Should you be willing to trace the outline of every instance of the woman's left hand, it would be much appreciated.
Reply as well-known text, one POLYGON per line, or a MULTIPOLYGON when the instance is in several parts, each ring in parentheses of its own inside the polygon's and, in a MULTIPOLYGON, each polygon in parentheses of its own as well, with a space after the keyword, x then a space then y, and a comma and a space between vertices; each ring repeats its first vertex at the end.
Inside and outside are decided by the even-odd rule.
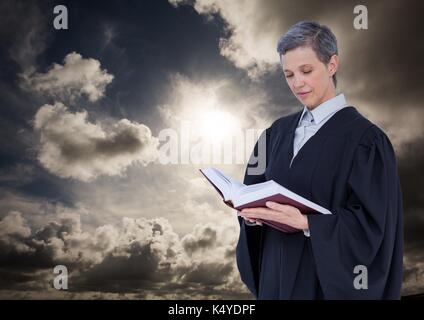
POLYGON ((266 204, 267 208, 262 207, 250 208, 245 208, 240 212, 240 216, 251 219, 258 219, 269 220, 285 224, 290 226, 294 228, 302 230, 309 229, 308 221, 307 217, 300 212, 300 210, 295 207, 289 205, 285 205, 274 202, 268 201, 266 204))

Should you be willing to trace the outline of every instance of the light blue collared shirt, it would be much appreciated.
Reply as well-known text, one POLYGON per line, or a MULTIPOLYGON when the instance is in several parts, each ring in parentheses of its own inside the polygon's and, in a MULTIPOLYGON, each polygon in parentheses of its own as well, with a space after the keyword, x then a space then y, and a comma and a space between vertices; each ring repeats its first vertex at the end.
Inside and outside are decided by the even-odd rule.
MULTIPOLYGON (((290 165, 291 167, 293 160, 306 142, 338 111, 348 106, 345 98, 344 94, 339 94, 334 97, 317 106, 311 112, 305 105, 297 127, 295 133, 293 147, 293 156, 290 165)), ((310 235, 309 229, 303 231, 305 236, 309 237, 310 235)))

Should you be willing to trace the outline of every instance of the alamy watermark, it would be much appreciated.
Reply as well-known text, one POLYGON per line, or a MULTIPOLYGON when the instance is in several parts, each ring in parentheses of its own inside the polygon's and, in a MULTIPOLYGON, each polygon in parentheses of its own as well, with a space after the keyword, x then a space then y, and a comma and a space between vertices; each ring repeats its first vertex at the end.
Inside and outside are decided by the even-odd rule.
POLYGON ((368 8, 364 5, 356 5, 353 10, 353 14, 357 14, 358 15, 354 17, 353 23, 353 27, 357 30, 367 30, 368 28, 368 8))
MULTIPOLYGON (((197 165, 226 164, 249 164, 247 172, 251 175, 259 175, 264 173, 266 168, 266 136, 263 129, 255 129, 235 130, 219 138, 214 138, 213 134, 207 139, 198 135, 193 135, 191 122, 187 121, 180 121, 180 131, 171 128, 167 128, 160 131, 158 136, 160 144, 158 149, 159 153, 159 163, 164 165, 175 164, 193 164, 197 165)), ((219 123, 216 130, 219 131, 219 123)))
POLYGON ((56 265, 53 270, 54 274, 59 274, 54 278, 53 283, 53 285, 55 289, 60 290, 67 290, 68 288, 68 270, 66 266, 62 265, 56 265))
POLYGON ((358 275, 354 277, 353 285, 356 290, 364 290, 368 289, 368 270, 366 266, 362 265, 356 265, 354 268, 353 273, 358 275))
POLYGON ((66 6, 64 5, 56 5, 53 10, 53 13, 57 16, 55 16, 53 21, 53 25, 56 30, 67 29, 68 29, 68 10, 66 6))

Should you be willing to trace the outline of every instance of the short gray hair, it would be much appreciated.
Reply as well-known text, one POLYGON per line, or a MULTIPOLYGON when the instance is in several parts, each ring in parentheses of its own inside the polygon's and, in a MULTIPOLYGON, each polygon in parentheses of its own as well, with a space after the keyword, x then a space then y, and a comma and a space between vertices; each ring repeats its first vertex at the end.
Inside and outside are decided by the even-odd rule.
MULTIPOLYGON (((313 21, 300 21, 289 28, 289 30, 278 40, 277 51, 279 53, 280 57, 290 50, 300 47, 311 47, 316 54, 319 60, 325 64, 329 63, 330 59, 334 54, 338 54, 337 39, 331 30, 326 26, 313 21)), ((333 76, 333 82, 336 87, 337 85, 336 73, 333 76)))

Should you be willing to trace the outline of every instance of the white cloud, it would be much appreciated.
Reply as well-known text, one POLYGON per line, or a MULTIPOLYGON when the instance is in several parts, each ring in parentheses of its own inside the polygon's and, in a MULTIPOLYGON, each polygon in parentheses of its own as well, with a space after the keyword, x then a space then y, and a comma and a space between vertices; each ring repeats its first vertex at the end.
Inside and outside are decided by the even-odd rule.
MULTIPOLYGON (((236 67, 246 70, 252 79, 256 79, 260 76, 270 71, 278 69, 279 59, 276 49, 278 39, 281 35, 282 25, 281 17, 278 14, 278 10, 272 6, 264 5, 263 1, 250 0, 246 1, 206 0, 195 0, 193 4, 194 9, 200 14, 208 16, 215 14, 219 14, 226 24, 227 36, 220 39, 219 47, 221 55, 233 62, 236 67)), ((180 0, 169 0, 169 2, 175 6, 186 4, 188 1, 180 0)))
POLYGON ((22 217, 20 212, 15 211, 11 211, 5 218, 0 221, 0 235, 2 236, 17 235, 22 237, 26 237, 30 235, 30 229, 25 223, 22 217))
POLYGON ((34 126, 40 133, 41 141, 38 158, 42 165, 51 172, 61 177, 72 178, 83 181, 90 181, 101 175, 121 175, 129 165, 136 163, 146 165, 157 158, 157 151, 158 139, 152 136, 150 129, 146 126, 126 119, 122 119, 107 129, 99 123, 93 123, 88 120, 86 111, 71 113, 63 103, 56 103, 52 105, 47 104, 42 106, 35 115, 34 126))
POLYGON ((13 247, 15 252, 19 253, 31 251, 31 248, 22 241, 20 239, 30 236, 31 231, 26 221, 22 217, 21 213, 16 211, 12 211, 0 221, 0 246, 5 247, 13 247))
POLYGON ((108 84, 112 82, 113 76, 104 69, 102 69, 99 61, 92 58, 86 59, 76 52, 72 52, 65 56, 63 65, 54 63, 46 73, 37 73, 22 76, 24 81, 23 85, 25 89, 56 97, 73 99, 85 95, 91 102, 95 102, 104 96, 105 89, 108 84))

